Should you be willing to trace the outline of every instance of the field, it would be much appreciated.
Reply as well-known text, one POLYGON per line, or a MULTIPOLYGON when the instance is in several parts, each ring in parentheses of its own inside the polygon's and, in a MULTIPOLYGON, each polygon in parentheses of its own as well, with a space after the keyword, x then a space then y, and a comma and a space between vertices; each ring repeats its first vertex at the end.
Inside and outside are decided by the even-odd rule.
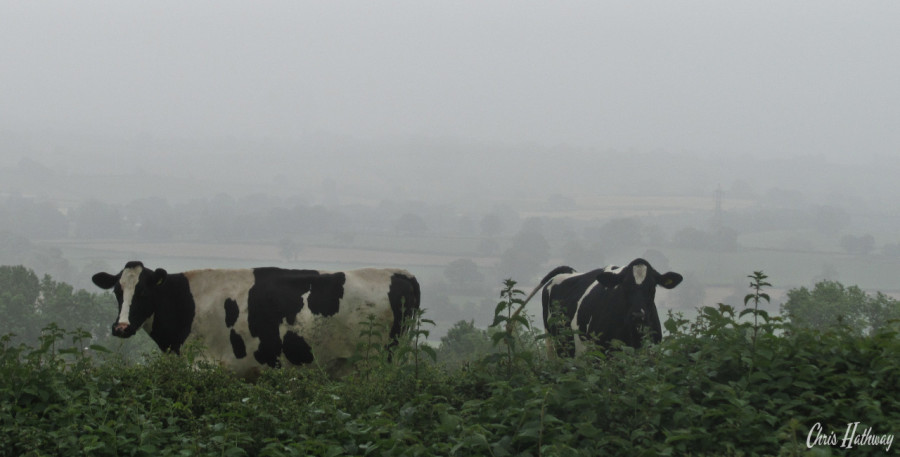
MULTIPOLYGON (((323 233, 296 239, 296 257, 288 260, 282 255, 277 240, 254 242, 171 242, 139 242, 119 240, 56 240, 41 243, 61 250, 63 257, 79 268, 89 265, 104 265, 110 269, 119 269, 127 260, 140 260, 149 265, 175 271, 203 268, 244 268, 273 265, 282 267, 334 270, 374 266, 404 268, 416 274, 422 284, 424 308, 436 311, 450 303, 456 308, 478 304, 479 308, 461 308, 457 320, 448 312, 442 313, 432 337, 439 338, 458 320, 486 315, 496 298, 489 290, 507 276, 497 268, 500 263, 499 253, 511 245, 510 235, 497 239, 498 250, 487 255, 480 249, 481 237, 454 236, 443 233, 404 234, 372 233, 341 234, 323 233), (436 293, 447 289, 444 271, 448 264, 460 258, 472 260, 488 282, 475 291, 458 290, 436 293)), ((895 272, 900 270, 900 259, 877 255, 852 255, 841 252, 836 236, 826 236, 814 230, 773 230, 762 232, 742 233, 738 239, 738 248, 732 251, 720 251, 687 249, 669 244, 662 246, 636 246, 628 250, 627 258, 606 259, 602 262, 624 262, 653 248, 664 254, 671 269, 686 275, 685 284, 672 291, 660 291, 657 302, 662 310, 676 310, 692 316, 696 307, 724 302, 733 305, 741 305, 733 299, 746 293, 747 275, 759 270, 769 275, 773 282, 771 312, 776 312, 788 289, 810 287, 823 278, 835 279, 847 285, 857 285, 869 292, 880 291, 896 297, 900 294, 895 272)), ((694 220, 710 218, 714 202, 711 198, 642 196, 582 196, 572 200, 570 207, 552 209, 547 200, 513 201, 520 220, 539 216, 547 221, 566 220, 590 225, 594 221, 633 216, 653 218, 674 215, 694 220)), ((547 222, 546 239, 557 251, 565 244, 554 222, 547 222)), ((752 201, 725 199, 721 203, 725 211, 741 211, 752 207, 752 201)), ((570 260, 556 254, 543 265, 542 273, 556 265, 569 264, 570 260)), ((522 289, 535 286, 541 274, 532 277, 514 278, 522 289)), ((530 303, 529 310, 536 315, 540 315, 538 303, 530 303)), ((86 275, 78 286, 93 289, 86 275)), ((482 318, 477 323, 481 328, 489 324, 482 318)))

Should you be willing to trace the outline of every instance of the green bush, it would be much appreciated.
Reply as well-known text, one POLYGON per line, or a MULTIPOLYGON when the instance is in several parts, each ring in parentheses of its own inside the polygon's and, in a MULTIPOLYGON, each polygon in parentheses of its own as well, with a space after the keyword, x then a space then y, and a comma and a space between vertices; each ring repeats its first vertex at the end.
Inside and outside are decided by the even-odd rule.
MULTIPOLYGON (((267 370, 252 384, 234 377, 217 366, 193 362, 193 347, 180 357, 155 353, 140 363, 129 362, 97 346, 88 346, 89 335, 48 326, 35 346, 14 343, 8 335, 0 340, 0 456, 208 455, 227 456, 376 455, 543 456, 646 455, 825 455, 849 453, 839 445, 848 424, 859 422, 859 431, 872 426, 875 435, 900 431, 900 327, 893 321, 865 335, 845 325, 816 330, 782 321, 750 306, 764 299, 764 275, 754 275, 756 288, 741 312, 729 305, 701 308, 693 321, 670 313, 663 342, 636 350, 622 345, 611 351, 590 351, 575 359, 548 359, 533 332, 508 309, 518 295, 509 282, 497 312, 499 328, 476 339, 492 338, 498 346, 471 363, 448 366, 432 362, 429 351, 422 351, 415 334, 403 341, 390 360, 374 352, 364 367, 335 380, 315 368, 267 370), (837 445, 806 446, 814 425, 839 436, 837 445)), ((884 455, 885 446, 856 446, 852 455, 884 455)))

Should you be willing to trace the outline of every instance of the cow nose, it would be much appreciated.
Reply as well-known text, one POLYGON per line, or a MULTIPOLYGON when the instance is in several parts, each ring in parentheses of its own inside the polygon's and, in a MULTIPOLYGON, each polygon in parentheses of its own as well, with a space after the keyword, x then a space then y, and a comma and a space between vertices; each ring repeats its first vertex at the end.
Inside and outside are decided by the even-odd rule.
POLYGON ((118 336, 120 337, 124 335, 129 327, 129 323, 118 323, 113 326, 113 335, 118 336))

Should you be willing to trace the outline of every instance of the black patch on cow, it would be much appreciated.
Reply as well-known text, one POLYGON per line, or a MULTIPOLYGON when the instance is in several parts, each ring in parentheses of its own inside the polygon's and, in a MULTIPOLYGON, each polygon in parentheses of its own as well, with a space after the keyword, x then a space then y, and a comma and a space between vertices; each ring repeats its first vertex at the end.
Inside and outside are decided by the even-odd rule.
POLYGON ((289 331, 284 335, 283 348, 285 357, 291 364, 298 365, 311 363, 315 360, 310 346, 303 338, 293 331, 289 331))
POLYGON ((339 306, 339 301, 343 296, 343 286, 346 276, 342 273, 324 274, 311 270, 290 270, 268 267, 254 269, 254 286, 249 290, 247 312, 248 324, 251 336, 259 338, 260 344, 253 356, 259 363, 275 367, 280 365, 279 358, 284 350, 279 331, 282 322, 293 326, 297 315, 306 305, 302 297, 308 293, 307 300, 311 312, 324 316, 331 316, 337 313, 339 306))
POLYGON ((225 314, 225 323, 226 327, 230 328, 234 326, 239 316, 239 310, 238 303, 234 300, 229 298, 225 300, 224 304, 225 314))
POLYGON ((243 359, 247 354, 245 342, 235 329, 231 329, 230 337, 230 341, 234 355, 238 359, 243 359))
MULTIPOLYGON (((177 354, 190 333, 191 327, 195 313, 195 305, 188 281, 184 274, 170 274, 163 284, 147 287, 144 292, 145 296, 132 302, 132 309, 150 307, 153 317, 153 325, 150 333, 151 337, 163 351, 171 351, 177 354)), ((140 280, 145 281, 143 273, 140 280)))
POLYGON ((307 299, 307 303, 312 313, 326 317, 332 316, 338 313, 340 306, 340 300, 343 296, 343 289, 346 279, 346 275, 340 271, 339 273, 318 275, 311 283, 310 288, 310 293, 307 299))

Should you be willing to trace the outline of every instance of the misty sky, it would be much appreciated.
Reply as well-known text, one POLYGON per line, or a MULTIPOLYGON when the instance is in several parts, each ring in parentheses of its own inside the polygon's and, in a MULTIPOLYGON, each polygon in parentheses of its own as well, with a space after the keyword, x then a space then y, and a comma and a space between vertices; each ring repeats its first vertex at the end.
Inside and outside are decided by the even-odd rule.
POLYGON ((0 4, 0 129, 17 132, 65 131, 121 137, 250 138, 293 141, 317 134, 348 135, 361 139, 436 138, 626 150, 783 155, 819 154, 840 159, 859 152, 895 156, 900 148, 900 1, 747 1, 537 2, 525 1, 257 2, 211 1, 173 2, 24 1, 2 0, 0 4))

